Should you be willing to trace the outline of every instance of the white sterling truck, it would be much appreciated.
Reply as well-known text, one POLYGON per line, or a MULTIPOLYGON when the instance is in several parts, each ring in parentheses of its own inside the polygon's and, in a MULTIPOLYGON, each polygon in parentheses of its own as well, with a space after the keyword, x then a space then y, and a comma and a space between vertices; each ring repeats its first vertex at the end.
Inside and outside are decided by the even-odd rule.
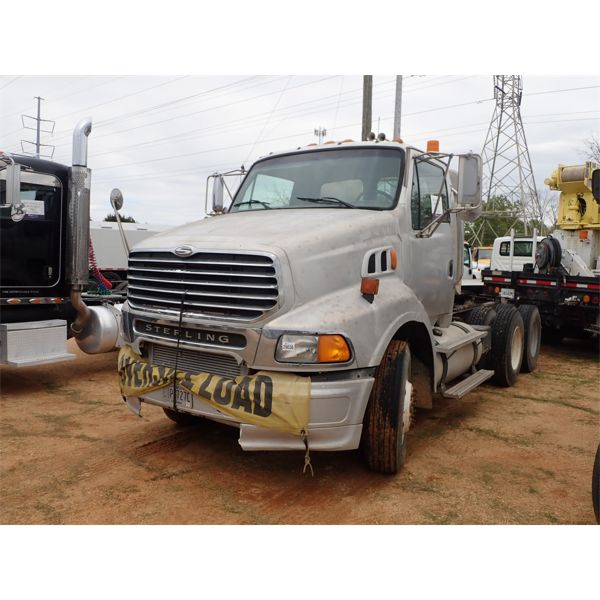
POLYGON ((295 149, 261 158, 250 168, 227 210, 223 209, 222 184, 216 176, 212 202, 217 216, 164 232, 135 246, 129 255, 128 298, 123 309, 123 335, 128 344, 120 351, 119 366, 121 389, 129 408, 139 415, 142 403, 160 406, 172 420, 182 424, 204 417, 239 427, 239 443, 244 450, 350 450, 362 447, 368 466, 377 472, 396 473, 405 461, 407 438, 414 406, 431 408, 435 396, 457 399, 489 379, 500 386, 512 386, 520 371, 534 370, 539 350, 540 322, 536 307, 500 303, 455 305, 464 267, 463 221, 475 219, 480 211, 481 158, 473 154, 458 156, 458 172, 449 171, 452 155, 440 153, 435 146, 424 152, 399 141, 376 140, 365 142, 345 141, 295 149))

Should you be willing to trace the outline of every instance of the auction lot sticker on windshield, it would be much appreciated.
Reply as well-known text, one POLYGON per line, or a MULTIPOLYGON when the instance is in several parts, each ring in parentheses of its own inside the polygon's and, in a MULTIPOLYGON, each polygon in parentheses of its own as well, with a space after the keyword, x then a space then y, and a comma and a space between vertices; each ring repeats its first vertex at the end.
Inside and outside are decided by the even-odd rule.
MULTIPOLYGON (((226 377, 208 373, 193 374, 178 370, 176 377, 178 386, 208 403, 213 407, 239 421, 282 432, 300 435, 308 430, 308 422, 310 398, 310 378, 297 376, 286 373, 262 371, 250 376, 226 377)), ((118 367, 120 387, 122 395, 138 397, 148 393, 174 385, 175 369, 168 367, 151 365, 128 345, 119 350, 118 367)))
POLYGON ((45 218, 45 201, 29 200, 21 200, 24 207, 25 218, 45 218))

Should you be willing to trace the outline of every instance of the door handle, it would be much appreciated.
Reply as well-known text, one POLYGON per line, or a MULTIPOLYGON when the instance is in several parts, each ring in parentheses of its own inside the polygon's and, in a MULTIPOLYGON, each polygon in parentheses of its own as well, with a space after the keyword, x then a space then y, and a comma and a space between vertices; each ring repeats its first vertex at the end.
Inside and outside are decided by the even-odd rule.
POLYGON ((454 269, 454 262, 452 258, 448 263, 448 277, 451 278, 453 277, 454 269))

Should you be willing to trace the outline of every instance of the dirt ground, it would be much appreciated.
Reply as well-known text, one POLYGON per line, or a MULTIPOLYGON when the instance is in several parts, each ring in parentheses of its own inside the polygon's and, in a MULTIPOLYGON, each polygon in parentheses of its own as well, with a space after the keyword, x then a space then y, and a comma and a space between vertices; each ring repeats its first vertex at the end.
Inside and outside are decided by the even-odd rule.
POLYGON ((595 450, 600 438, 600 368, 596 343, 568 341, 557 347, 543 347, 537 372, 522 376, 512 389, 484 386, 460 401, 440 401, 433 411, 421 411, 410 435, 408 462, 398 476, 375 475, 365 469, 359 453, 312 453, 315 476, 302 475, 303 453, 243 453, 238 444, 236 429, 204 420, 193 428, 181 428, 166 418, 160 408, 144 405, 141 419, 129 412, 120 397, 115 373, 116 353, 91 357, 71 348, 79 356, 72 362, 17 370, 2 366, 0 416, 0 522, 4 524, 457 524, 583 524, 595 522, 591 501, 591 473, 595 450))

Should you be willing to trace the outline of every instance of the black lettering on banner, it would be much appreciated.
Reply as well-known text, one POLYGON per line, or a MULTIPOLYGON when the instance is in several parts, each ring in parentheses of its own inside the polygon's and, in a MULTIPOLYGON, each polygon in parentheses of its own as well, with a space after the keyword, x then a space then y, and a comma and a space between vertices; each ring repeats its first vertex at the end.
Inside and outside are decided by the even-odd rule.
POLYGON ((193 384, 192 385, 191 374, 186 372, 183 378, 180 383, 184 387, 188 389, 191 389, 193 384))
POLYGON ((250 381, 248 377, 244 377, 241 383, 236 386, 234 397, 231 407, 233 409, 243 407, 245 412, 252 414, 252 403, 250 395, 250 388, 249 390, 250 381))
POLYGON ((151 379, 151 369, 146 365, 145 364, 141 370, 141 383, 143 389, 147 388, 151 379))
POLYGON ((199 390, 198 395, 207 399, 210 400, 212 399, 211 394, 208 388, 208 387, 214 376, 213 374, 209 374, 205 379, 201 385, 199 390))
POLYGON ((138 364, 134 364, 132 369, 133 373, 132 383, 134 388, 139 388, 141 385, 141 380, 139 370, 140 372, 140 365, 138 364))
POLYGON ((258 375, 255 382, 253 398, 254 404, 254 414, 258 416, 265 417, 271 416, 272 406, 273 384, 271 378, 262 375, 258 375), (264 387, 264 406, 261 402, 261 391, 264 387))
POLYGON ((215 388, 213 399, 216 402, 224 406, 228 405, 231 401, 231 393, 233 385, 235 381, 230 379, 224 378, 220 378, 215 388))

